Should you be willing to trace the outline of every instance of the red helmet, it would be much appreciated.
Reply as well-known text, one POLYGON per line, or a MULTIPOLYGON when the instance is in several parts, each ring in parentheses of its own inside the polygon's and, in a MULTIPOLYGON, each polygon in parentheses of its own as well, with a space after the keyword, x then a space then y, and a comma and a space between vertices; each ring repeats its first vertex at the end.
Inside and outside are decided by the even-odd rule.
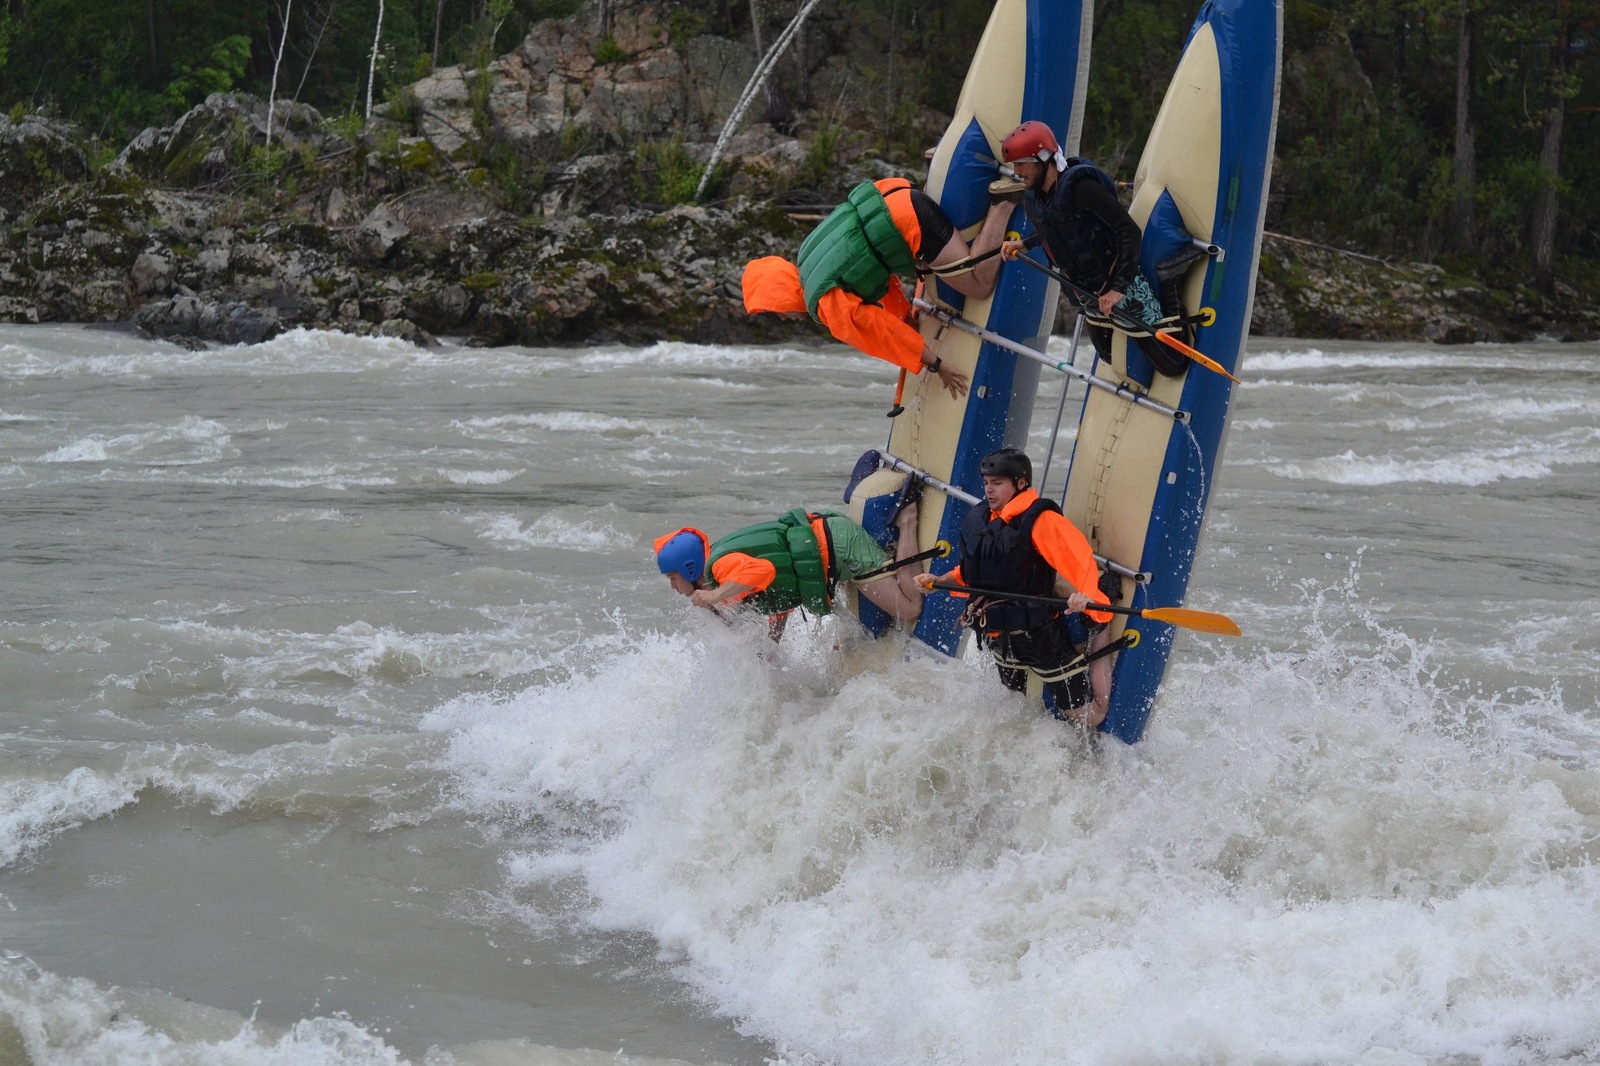
POLYGON ((1051 130, 1045 123, 1031 119, 1021 124, 1006 137, 1002 144, 1002 161, 1007 164, 1024 161, 1048 162, 1059 150, 1059 145, 1051 130))

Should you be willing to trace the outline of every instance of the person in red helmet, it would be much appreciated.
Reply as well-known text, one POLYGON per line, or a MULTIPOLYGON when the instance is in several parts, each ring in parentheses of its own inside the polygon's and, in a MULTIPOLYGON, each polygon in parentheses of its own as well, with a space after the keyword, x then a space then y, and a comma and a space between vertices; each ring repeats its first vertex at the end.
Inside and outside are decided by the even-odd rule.
MULTIPOLYGON (((659 571, 668 577, 674 591, 689 598, 695 606, 714 609, 724 606, 755 609, 768 615, 771 639, 780 640, 790 611, 800 606, 819 616, 832 613, 835 586, 841 581, 853 584, 862 596, 897 620, 915 623, 924 605, 912 566, 893 566, 872 536, 849 517, 830 511, 809 512, 797 507, 774 520, 739 529, 713 542, 706 533, 689 526, 655 539, 653 546, 659 571)), ((893 521, 898 533, 896 562, 917 555, 918 503, 910 496, 893 521)))
MULTIPOLYGON (((1160 300, 1140 269, 1141 230, 1118 199, 1114 180, 1086 159, 1065 156, 1048 125, 1035 120, 1022 123, 1002 143, 1002 157, 1026 189, 1022 205, 1036 231, 1027 241, 1012 239, 1004 242, 1001 255, 1009 260, 1042 243, 1053 265, 1082 289, 1096 296, 1093 305, 1083 309, 1091 315, 1090 336, 1102 356, 1109 354, 1110 331, 1107 320, 1114 314, 1137 322, 1153 333, 1163 318, 1160 300)), ((1159 373, 1171 376, 1183 372, 1187 361, 1148 335, 1131 338, 1159 373)))
MULTIPOLYGON (((1014 204, 994 196, 980 231, 970 248, 935 200, 903 178, 861 183, 803 242, 796 263, 775 255, 748 262, 741 282, 747 313, 776 313, 785 317, 812 316, 838 340, 914 374, 930 369, 954 398, 966 394, 968 378, 929 349, 913 323, 914 313, 898 279, 914 280, 918 273, 999 248, 1014 204)), ((992 256, 966 272, 940 276, 946 283, 968 297, 984 298, 993 292, 1000 264, 992 256)))

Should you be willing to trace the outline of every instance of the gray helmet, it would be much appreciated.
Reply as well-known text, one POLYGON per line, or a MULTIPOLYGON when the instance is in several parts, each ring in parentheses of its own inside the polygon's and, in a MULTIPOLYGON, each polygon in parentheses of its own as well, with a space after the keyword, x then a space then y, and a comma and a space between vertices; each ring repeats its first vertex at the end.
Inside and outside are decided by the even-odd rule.
POLYGON ((1031 486, 1033 474, 1031 460, 1022 450, 1014 448, 1003 448, 987 454, 980 462, 980 472, 983 476, 1004 477, 1015 479, 1025 479, 1031 486))

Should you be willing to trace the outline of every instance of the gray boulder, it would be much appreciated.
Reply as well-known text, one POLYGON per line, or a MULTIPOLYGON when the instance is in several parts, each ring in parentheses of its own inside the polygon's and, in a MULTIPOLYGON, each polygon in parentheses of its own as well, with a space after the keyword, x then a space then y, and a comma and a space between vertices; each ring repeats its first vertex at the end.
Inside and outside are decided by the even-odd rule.
POLYGON ((360 254, 374 261, 381 261, 387 258, 398 244, 412 232, 395 212, 387 205, 380 204, 362 220, 352 235, 352 246, 360 254))
POLYGON ((46 193, 66 183, 82 180, 88 173, 87 157, 80 145, 84 135, 71 127, 36 115, 30 115, 15 123, 0 114, 0 222, 5 222, 46 193))
POLYGON ((194 296, 182 295, 154 301, 141 306, 132 317, 133 325, 152 336, 180 342, 199 340, 228 344, 253 344, 272 338, 283 330, 283 323, 271 309, 252 306, 243 302, 218 302, 194 296))
POLYGON ((217 180, 249 161, 252 150, 267 147, 270 127, 272 146, 293 152, 308 148, 315 152, 330 151, 344 143, 323 129, 322 115, 309 105, 279 101, 270 107, 267 101, 246 93, 216 93, 178 119, 174 126, 158 129, 146 128, 116 158, 114 165, 125 167, 144 178, 180 186, 189 186, 217 180))

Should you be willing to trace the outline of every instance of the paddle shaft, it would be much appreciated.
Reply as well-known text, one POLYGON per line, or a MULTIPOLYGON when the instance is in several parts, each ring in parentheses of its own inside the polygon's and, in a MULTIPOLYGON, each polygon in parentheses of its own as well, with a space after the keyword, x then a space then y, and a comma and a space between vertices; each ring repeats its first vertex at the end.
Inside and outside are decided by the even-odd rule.
MULTIPOLYGON (((1116 327, 1128 333, 1147 333, 1163 344, 1174 349, 1209 370, 1223 375, 1236 382, 1238 378, 1214 360, 1188 345, 1123 313, 1114 309, 1108 316, 1116 327)), ((1055 268, 1023 254, 1015 257, 1071 289, 1077 298, 1075 302, 1085 310, 1093 309, 1098 310, 1098 297, 1055 268)))
POLYGON ((981 498, 973 495, 887 452, 879 451, 879 461, 889 467, 915 476, 926 484, 943 492, 947 495, 971 506, 981 503, 981 498))
MULTIPOLYGON (((1180 627, 1227 635, 1242 635, 1238 625, 1222 614, 1185 608, 1136 608, 1092 602, 1087 610, 1127 615, 1170 624, 1180 627)), ((956 591, 999 599, 1006 599, 1065 607, 1069 607, 1069 600, 1062 598, 1018 593, 935 581, 931 588, 947 591, 956 591)))
POLYGON ((950 555, 951 547, 948 541, 940 540, 932 548, 889 563, 861 574, 856 575, 850 580, 857 582, 897 570, 903 567, 932 558, 942 558, 950 555))
MULTIPOLYGON (((976 506, 982 499, 946 482, 908 462, 889 453, 879 451, 879 462, 891 468, 912 474, 928 485, 945 493, 949 496, 971 506, 976 506)), ((1097 554, 1096 561, 1116 573, 1140 584, 1147 584, 1151 578, 1150 574, 1138 571, 1097 554)))
POLYGON ((1066 362, 1054 360, 1042 353, 968 321, 935 304, 917 297, 913 303, 919 310, 930 315, 940 322, 977 337, 998 347, 1050 367, 1084 382, 1090 386, 1110 393, 1135 405, 1170 417, 1180 423, 1188 423, 1191 417, 1188 412, 1172 408, 1131 389, 1126 385, 1112 382, 1066 362))

